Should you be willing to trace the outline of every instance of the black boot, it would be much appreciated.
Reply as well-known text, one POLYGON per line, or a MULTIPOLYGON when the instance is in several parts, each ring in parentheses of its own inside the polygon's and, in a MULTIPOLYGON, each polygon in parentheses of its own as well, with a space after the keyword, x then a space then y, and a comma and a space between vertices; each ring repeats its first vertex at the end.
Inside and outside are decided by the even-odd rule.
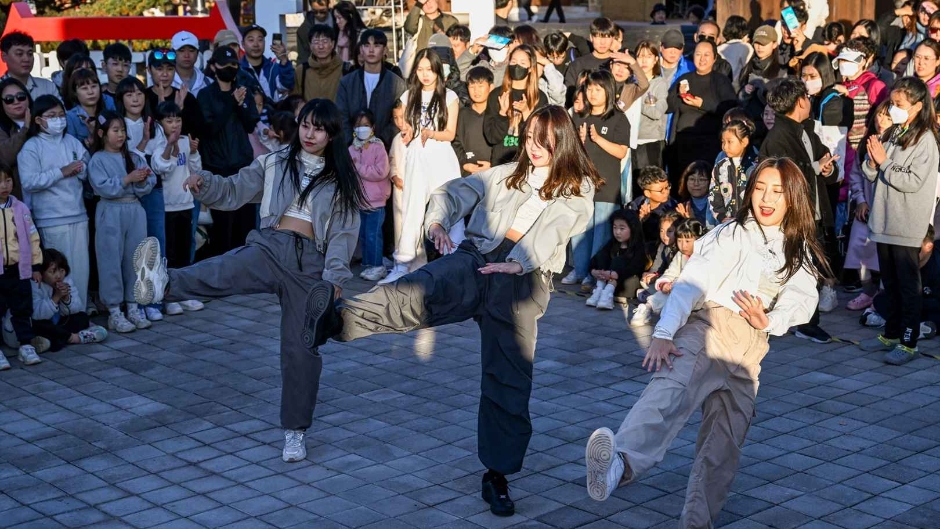
POLYGON ((482 498, 489 503, 491 512, 495 515, 506 517, 514 515, 514 504, 509 495, 509 490, 508 483, 505 476, 491 470, 484 474, 482 484, 482 498))

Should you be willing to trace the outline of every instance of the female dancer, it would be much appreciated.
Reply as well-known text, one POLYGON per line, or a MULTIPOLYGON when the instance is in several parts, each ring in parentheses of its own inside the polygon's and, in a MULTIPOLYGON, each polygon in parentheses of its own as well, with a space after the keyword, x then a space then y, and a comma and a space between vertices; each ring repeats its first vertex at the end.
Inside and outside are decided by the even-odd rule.
POLYGON ((508 516, 515 513, 505 474, 519 473, 532 431, 528 403, 531 391, 537 322, 548 306, 551 274, 561 272, 566 258, 566 247, 572 235, 583 232, 592 213, 594 189, 600 180, 565 109, 554 105, 534 112, 524 133, 525 147, 515 162, 446 183, 432 194, 425 219, 428 237, 445 256, 405 276, 396 282, 342 302, 343 330, 336 339, 346 341, 382 333, 398 333, 475 319, 481 329, 483 374, 478 427, 479 458, 488 470, 483 477, 483 496, 494 514, 508 516), (470 214, 467 237, 455 250, 447 230, 470 214))
POLYGON ((298 117, 299 130, 287 149, 264 155, 237 174, 227 178, 202 171, 189 177, 184 187, 190 189, 196 199, 216 209, 235 210, 250 202, 260 202, 261 229, 250 232, 246 246, 182 269, 166 270, 157 239, 150 237, 143 241, 134 255, 136 274, 135 295, 139 304, 260 293, 278 293, 281 309, 281 363, 283 384, 280 417, 285 433, 284 462, 296 462, 306 458, 305 430, 311 425, 323 362, 316 349, 324 340, 317 340, 319 316, 331 313, 333 297, 340 297, 344 283, 353 276, 348 267, 358 239, 361 207, 366 204, 360 181, 343 140, 341 115, 333 102, 317 98, 305 104, 298 117))
POLYGON ((809 321, 817 302, 817 276, 828 274, 828 266, 818 240, 808 185, 799 168, 787 158, 768 158, 758 165, 747 186, 743 203, 735 217, 696 242, 696 250, 671 292, 642 365, 656 372, 637 403, 633 406, 616 435, 608 427, 595 430, 586 447, 588 493, 594 500, 605 501, 620 484, 629 484, 661 461, 668 447, 694 411, 701 408, 704 413, 679 527, 710 527, 721 510, 731 486, 754 409, 761 361, 768 350, 768 335, 785 335, 789 328, 809 321), (823 263, 821 271, 812 263, 823 263))

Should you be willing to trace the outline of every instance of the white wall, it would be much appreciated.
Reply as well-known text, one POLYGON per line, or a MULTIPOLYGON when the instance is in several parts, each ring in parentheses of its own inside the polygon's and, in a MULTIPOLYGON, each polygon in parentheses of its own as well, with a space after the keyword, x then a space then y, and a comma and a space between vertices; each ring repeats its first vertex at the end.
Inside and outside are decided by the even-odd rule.
POLYGON ((474 39, 487 34, 489 29, 493 27, 495 19, 494 12, 494 0, 452 0, 452 11, 458 13, 468 13, 470 16, 470 27, 471 33, 474 39))

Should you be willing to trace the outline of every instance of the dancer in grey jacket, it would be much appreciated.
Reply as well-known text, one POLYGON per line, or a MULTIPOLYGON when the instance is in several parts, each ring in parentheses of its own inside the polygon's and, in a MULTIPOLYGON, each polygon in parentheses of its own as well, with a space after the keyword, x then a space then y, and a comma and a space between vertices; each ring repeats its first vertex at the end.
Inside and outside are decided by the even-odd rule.
POLYGON ((479 458, 489 471, 483 477, 483 496, 494 514, 508 516, 515 512, 505 475, 520 472, 532 431, 527 404, 531 393, 537 322, 547 309, 552 273, 562 272, 566 248, 571 236, 584 230, 593 213, 593 194, 599 178, 567 113, 561 107, 551 106, 535 111, 527 123, 525 147, 515 162, 446 183, 432 194, 425 218, 426 235, 445 256, 393 282, 342 302, 343 329, 337 339, 344 342, 381 333, 399 333, 474 319, 480 327, 482 339, 482 375, 478 430, 479 458), (455 249, 447 230, 470 214, 466 240, 455 249))
POLYGON ((360 181, 343 140, 340 114, 334 102, 315 98, 302 108, 298 118, 299 130, 289 147, 260 157, 237 174, 226 178, 204 172, 191 176, 185 183, 196 199, 213 208, 232 211, 250 202, 260 203, 261 229, 250 232, 245 246, 182 269, 166 270, 156 238, 145 239, 134 254, 137 279, 134 292, 139 303, 214 298, 243 294, 277 293, 281 307, 281 367, 282 371, 281 422, 286 434, 282 459, 288 463, 305 459, 305 430, 311 425, 323 363, 316 347, 325 342, 327 322, 320 322, 322 315, 333 316, 333 300, 341 295, 343 286, 350 277, 349 263, 357 243, 360 224, 359 211, 366 203, 360 181))

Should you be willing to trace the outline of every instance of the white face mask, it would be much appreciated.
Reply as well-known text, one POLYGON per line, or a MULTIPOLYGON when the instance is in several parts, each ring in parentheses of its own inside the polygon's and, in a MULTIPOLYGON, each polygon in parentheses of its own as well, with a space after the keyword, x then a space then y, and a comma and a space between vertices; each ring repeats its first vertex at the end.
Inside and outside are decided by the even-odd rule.
POLYGON ((356 136, 359 140, 364 141, 368 139, 372 136, 373 131, 371 127, 356 127, 354 130, 356 136))
POLYGON ((806 81, 805 80, 805 84, 809 95, 815 95, 820 92, 822 87, 822 83, 821 79, 811 79, 806 81))
POLYGON ((493 49, 488 50, 489 55, 493 62, 497 63, 501 63, 505 61, 509 51, 505 48, 501 50, 497 50, 493 49))
POLYGON ((854 62, 843 60, 839 62, 839 70, 842 76, 847 77, 852 77, 857 74, 860 68, 860 65, 854 62))
POLYGON ((892 104, 889 108, 888 112, 893 124, 898 125, 902 125, 906 123, 909 117, 909 111, 900 108, 892 104))
POLYGON ((66 118, 63 117, 47 118, 46 121, 46 132, 53 136, 59 136, 63 134, 67 127, 66 118))

